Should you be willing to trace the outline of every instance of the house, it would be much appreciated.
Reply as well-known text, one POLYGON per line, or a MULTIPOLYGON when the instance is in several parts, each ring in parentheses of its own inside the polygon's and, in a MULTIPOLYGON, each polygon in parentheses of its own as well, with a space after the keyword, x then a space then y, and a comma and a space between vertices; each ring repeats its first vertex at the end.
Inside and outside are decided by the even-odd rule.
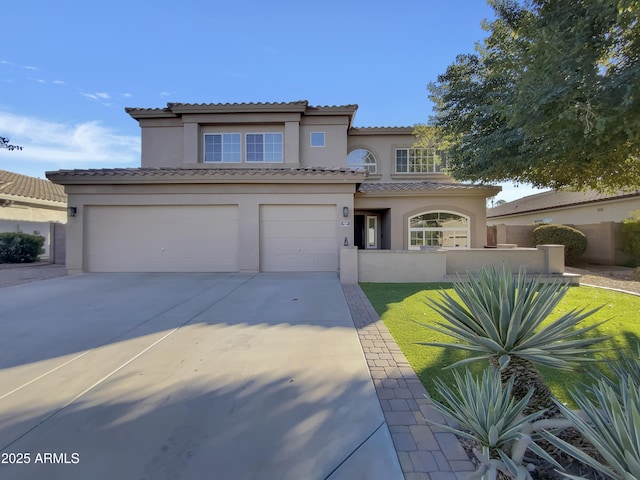
POLYGON ((568 224, 593 224, 603 222, 620 222, 629 217, 632 212, 640 209, 640 192, 634 191, 611 193, 604 193, 591 190, 582 192, 561 190, 557 191, 549 191, 532 195, 489 209, 487 213, 487 221, 489 225, 523 225, 541 223, 568 224))
POLYGON ((67 228, 67 267, 70 272, 138 271, 239 272, 278 271, 339 271, 341 248, 357 246, 362 249, 415 250, 444 245, 454 248, 483 247, 486 237, 486 198, 497 194, 500 188, 456 183, 445 172, 446 162, 435 148, 414 148, 413 127, 361 128, 353 126, 357 105, 312 106, 306 101, 282 103, 191 104, 170 103, 164 108, 126 108, 126 112, 140 124, 142 139, 141 168, 47 171, 47 178, 66 187, 71 215, 67 228))
POLYGON ((67 199, 62 186, 43 179, 0 170, 0 232, 20 232, 45 236, 44 251, 40 258, 49 259, 53 235, 51 225, 56 223, 63 224, 67 222, 67 199))

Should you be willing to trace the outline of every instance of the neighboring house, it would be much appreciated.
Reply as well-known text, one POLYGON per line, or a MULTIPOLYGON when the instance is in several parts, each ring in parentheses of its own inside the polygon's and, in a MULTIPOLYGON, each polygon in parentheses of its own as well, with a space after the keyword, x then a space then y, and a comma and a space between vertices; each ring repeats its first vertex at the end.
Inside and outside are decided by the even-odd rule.
POLYGON ((51 181, 0 170, 0 232, 21 232, 45 236, 45 251, 41 258, 48 259, 51 242, 51 223, 67 223, 67 199, 62 186, 56 184, 51 181))
POLYGON ((444 173, 444 162, 435 149, 414 148, 413 127, 355 128, 353 122, 357 105, 311 107, 307 101, 285 103, 199 104, 171 103, 160 109, 127 108, 126 112, 139 122, 142 134, 142 168, 119 169, 64 170, 46 173, 50 180, 65 186, 73 216, 67 226, 67 267, 71 273, 89 271, 185 271, 230 272, 285 271, 338 271, 341 247, 355 245, 363 249, 417 250, 434 245, 456 248, 483 247, 486 239, 486 198, 497 195, 499 187, 458 184, 444 173))
POLYGON ((570 224, 574 225, 585 224, 594 224, 602 222, 620 222, 628 217, 630 213, 636 210, 640 210, 640 192, 601 193, 596 191, 576 192, 560 190, 545 192, 528 196, 487 210, 487 224, 492 225, 523 225, 541 223, 570 224))

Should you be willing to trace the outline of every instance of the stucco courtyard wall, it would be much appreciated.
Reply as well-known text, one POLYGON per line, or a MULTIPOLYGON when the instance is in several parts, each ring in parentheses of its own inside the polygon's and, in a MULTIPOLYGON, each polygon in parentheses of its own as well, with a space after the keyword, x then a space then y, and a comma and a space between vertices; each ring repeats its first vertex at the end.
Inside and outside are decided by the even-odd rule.
POLYGON ((434 282, 449 281, 457 274, 475 273, 483 266, 498 265, 506 265, 514 272, 518 272, 521 267, 525 267, 528 273, 554 277, 564 275, 564 245, 541 245, 536 248, 456 249, 444 249, 420 251, 364 250, 341 248, 340 276, 342 283, 373 282, 434 282))

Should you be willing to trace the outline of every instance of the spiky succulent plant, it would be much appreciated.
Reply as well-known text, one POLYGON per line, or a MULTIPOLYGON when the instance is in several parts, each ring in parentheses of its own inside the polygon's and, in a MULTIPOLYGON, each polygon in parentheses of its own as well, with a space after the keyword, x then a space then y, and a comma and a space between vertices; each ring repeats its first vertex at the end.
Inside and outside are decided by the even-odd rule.
POLYGON ((528 449, 560 469, 560 465, 532 440, 531 434, 541 422, 534 422, 543 412, 536 412, 526 416, 522 413, 534 391, 528 392, 523 399, 517 400, 512 396, 513 378, 503 385, 498 370, 490 367, 484 370, 481 377, 473 377, 468 368, 464 376, 454 371, 455 388, 451 388, 439 380, 436 381, 438 393, 443 397, 443 402, 434 401, 435 408, 453 420, 459 427, 440 424, 437 425, 460 436, 472 439, 479 447, 475 452, 481 466, 473 476, 489 479, 495 479, 498 471, 512 478, 519 479, 531 479, 531 472, 533 465, 524 463, 524 454, 528 449))
POLYGON ((453 287, 460 300, 446 292, 442 292, 440 299, 431 302, 430 306, 447 320, 434 326, 426 326, 456 339, 461 343, 421 342, 426 345, 466 350, 476 355, 451 364, 449 368, 455 367, 479 360, 488 360, 501 369, 503 381, 515 376, 514 395, 522 399, 532 387, 536 390, 528 411, 554 407, 551 394, 538 373, 535 364, 562 369, 569 369, 579 362, 593 360, 585 354, 593 352, 592 347, 608 337, 581 337, 599 326, 604 322, 580 328, 580 322, 598 310, 575 309, 563 314, 551 323, 541 325, 558 305, 568 290, 569 284, 558 282, 543 283, 537 277, 528 277, 522 268, 516 276, 506 266, 481 268, 477 278, 470 275, 465 280, 458 278, 453 287))
POLYGON ((562 440, 547 431, 542 433, 545 439, 581 462, 593 468, 606 476, 615 480, 640 480, 640 380, 637 359, 627 355, 621 363, 612 368, 616 379, 612 380, 605 377, 600 378, 596 384, 587 388, 587 393, 580 391, 574 392, 572 396, 582 413, 581 415, 558 403, 560 410, 572 423, 575 428, 596 448, 602 459, 593 458, 581 449, 562 440))

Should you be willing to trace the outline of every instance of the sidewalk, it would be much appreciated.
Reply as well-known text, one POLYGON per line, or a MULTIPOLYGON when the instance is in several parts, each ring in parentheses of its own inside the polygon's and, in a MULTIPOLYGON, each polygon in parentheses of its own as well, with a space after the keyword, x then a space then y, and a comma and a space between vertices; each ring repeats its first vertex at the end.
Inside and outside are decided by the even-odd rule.
POLYGON ((476 470, 454 434, 450 433, 429 425, 426 420, 444 423, 444 419, 432 405, 431 399, 387 329, 358 285, 342 285, 343 289, 371 374, 399 459, 406 480, 459 480, 476 470))

